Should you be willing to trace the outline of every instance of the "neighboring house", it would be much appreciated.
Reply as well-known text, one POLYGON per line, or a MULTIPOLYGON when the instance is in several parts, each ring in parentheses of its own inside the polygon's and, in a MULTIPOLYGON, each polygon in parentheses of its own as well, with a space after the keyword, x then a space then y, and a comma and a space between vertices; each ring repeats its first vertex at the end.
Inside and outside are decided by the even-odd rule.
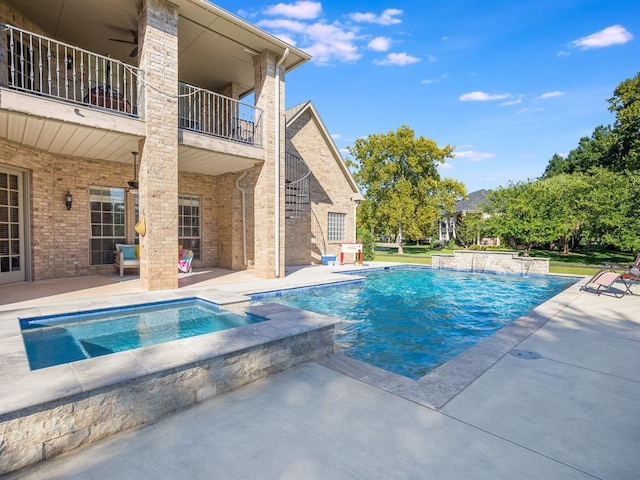
MULTIPOLYGON (((193 268, 217 267, 236 270, 254 267, 256 274, 267 278, 284 276, 287 256, 285 181, 285 74, 309 60, 311 56, 205 0, 93 0, 57 2, 46 0, 0 0, 0 61, 4 63, 0 71, 0 283, 15 282, 114 272, 114 246, 120 243, 139 244, 141 287, 150 290, 178 288, 177 245, 194 251, 193 268), (133 229, 140 217, 146 221, 146 234, 141 236, 133 229), (248 95, 252 104, 239 101, 248 95)), ((351 184, 340 179, 349 173, 335 164, 335 174, 315 176, 318 182, 339 182, 352 195, 351 184)), ((306 241, 312 234, 301 229, 293 233, 306 241)), ((334 186, 323 183, 320 188, 330 193, 334 186)))
MULTIPOLYGON (((480 205, 485 201, 487 190, 483 189, 468 194, 467 200, 461 200, 455 203, 453 212, 449 215, 446 215, 441 219, 439 227, 439 241, 446 242, 456 238, 456 227, 466 214, 472 214, 481 213, 480 205)), ((483 238, 478 240, 481 245, 499 245, 499 238, 483 238)))
POLYGON ((286 218, 286 265, 295 265, 319 263, 322 255, 334 255, 339 256, 342 243, 355 243, 356 206, 363 198, 345 162, 312 102, 309 101, 286 110, 286 156, 287 160, 286 197, 287 207, 286 218))

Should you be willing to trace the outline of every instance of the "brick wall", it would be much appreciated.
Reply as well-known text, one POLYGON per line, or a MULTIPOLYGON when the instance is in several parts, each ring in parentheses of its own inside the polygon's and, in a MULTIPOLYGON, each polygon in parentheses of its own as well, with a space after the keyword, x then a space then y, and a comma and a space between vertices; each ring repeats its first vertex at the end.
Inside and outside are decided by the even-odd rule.
MULTIPOLYGON (((28 200, 31 220, 30 231, 32 239, 32 278, 36 280, 59 278, 96 273, 114 273, 113 265, 90 266, 89 251, 90 227, 88 186, 124 188, 133 175, 131 165, 127 164, 55 155, 0 140, 0 164, 26 170, 31 194, 28 200), (64 194, 68 188, 73 197, 72 210, 67 211, 64 204, 64 194)), ((201 224, 202 258, 194 263, 195 268, 219 266, 220 255, 218 251, 218 207, 229 201, 218 187, 222 177, 182 172, 179 174, 178 189, 180 194, 200 195, 201 207, 201 224)), ((126 235, 128 243, 134 243, 134 196, 128 193, 125 198, 127 214, 126 235)), ((176 244, 171 247, 171 265, 175 265, 175 249, 176 244)), ((241 236, 233 240, 241 246, 241 236)))
POLYGON ((265 153, 265 162, 258 168, 254 191, 255 197, 254 207, 255 269, 257 275, 268 278, 275 277, 275 184, 274 180, 276 151, 280 152, 281 165, 279 178, 281 205, 278 213, 280 225, 279 236, 281 243, 279 269, 278 276, 284 276, 285 227, 284 214, 284 147, 285 130, 284 107, 284 74, 282 70, 280 78, 280 104, 275 106, 276 70, 277 57, 273 52, 265 51, 254 57, 255 79, 256 88, 255 90, 256 106, 264 110, 263 125, 264 130, 263 146, 265 153), (276 145, 275 131, 276 115, 280 115, 280 145, 276 145))
POLYGON ((146 217, 147 233, 141 240, 140 278, 142 287, 148 290, 178 288, 178 277, 175 248, 178 243, 178 147, 177 128, 178 110, 177 106, 178 82, 178 11, 176 7, 161 0, 142 0, 139 5, 140 67, 145 71, 145 81, 149 87, 144 88, 144 114, 146 129, 146 139, 140 143, 140 212, 146 217))
POLYGON ((314 115, 308 109, 287 127, 287 150, 303 159, 311 169, 310 193, 311 209, 315 215, 294 220, 287 220, 287 246, 293 249, 287 252, 287 264, 296 264, 318 263, 320 259, 321 249, 326 248, 326 254, 340 255, 340 242, 326 243, 327 216, 329 212, 346 214, 346 221, 344 243, 353 243, 355 228, 354 202, 350 199, 354 193, 350 184, 337 163, 340 159, 336 159, 334 153, 324 137, 314 115))

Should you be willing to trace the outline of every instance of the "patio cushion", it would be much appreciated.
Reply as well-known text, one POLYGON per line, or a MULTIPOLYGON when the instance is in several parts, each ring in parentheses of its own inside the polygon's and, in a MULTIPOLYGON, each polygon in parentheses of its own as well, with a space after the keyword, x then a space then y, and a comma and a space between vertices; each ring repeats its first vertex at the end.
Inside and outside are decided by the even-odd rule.
POLYGON ((123 254, 123 259, 126 260, 136 260, 136 247, 135 245, 127 246, 129 245, 124 246, 124 245, 120 247, 120 250, 123 254))

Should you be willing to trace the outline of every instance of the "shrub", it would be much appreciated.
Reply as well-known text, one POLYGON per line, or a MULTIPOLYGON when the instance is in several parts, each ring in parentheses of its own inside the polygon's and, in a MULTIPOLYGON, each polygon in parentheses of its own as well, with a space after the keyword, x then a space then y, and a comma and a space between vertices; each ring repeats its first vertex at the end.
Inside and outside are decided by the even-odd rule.
POLYGON ((368 261, 374 260, 375 256, 375 240, 371 232, 365 229, 361 228, 357 228, 356 234, 357 238, 357 243, 362 243, 363 247, 363 260, 368 261))

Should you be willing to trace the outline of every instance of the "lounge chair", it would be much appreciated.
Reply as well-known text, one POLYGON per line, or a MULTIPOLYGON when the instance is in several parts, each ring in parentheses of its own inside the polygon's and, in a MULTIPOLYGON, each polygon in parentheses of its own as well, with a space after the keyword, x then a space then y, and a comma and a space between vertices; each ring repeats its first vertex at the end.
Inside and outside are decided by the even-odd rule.
POLYGON ((595 288, 595 293, 599 294, 607 291, 616 297, 620 298, 628 293, 633 294, 630 289, 634 281, 640 281, 640 268, 632 266, 627 272, 620 273, 610 269, 601 270, 592 277, 583 288, 584 290, 595 288), (622 285, 615 286, 618 282, 622 285), (623 286, 623 290, 619 289, 623 286))

